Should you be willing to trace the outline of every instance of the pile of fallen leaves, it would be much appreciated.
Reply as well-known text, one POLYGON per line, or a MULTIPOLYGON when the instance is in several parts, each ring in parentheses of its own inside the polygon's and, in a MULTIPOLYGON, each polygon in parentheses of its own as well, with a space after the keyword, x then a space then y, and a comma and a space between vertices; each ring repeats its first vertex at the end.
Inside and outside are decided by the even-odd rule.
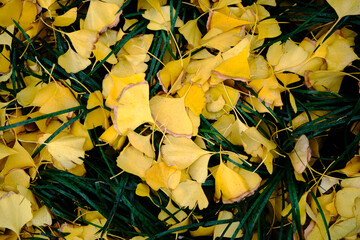
POLYGON ((360 3, 355 0, 331 0, 310 2, 263 0, 252 1, 228 0, 211 1, 121 0, 35 0, 0 0, 0 9, 0 239, 175 239, 239 239, 357 239, 360 232, 360 174, 359 138, 360 104, 357 73, 358 45, 356 29, 360 24, 360 3))

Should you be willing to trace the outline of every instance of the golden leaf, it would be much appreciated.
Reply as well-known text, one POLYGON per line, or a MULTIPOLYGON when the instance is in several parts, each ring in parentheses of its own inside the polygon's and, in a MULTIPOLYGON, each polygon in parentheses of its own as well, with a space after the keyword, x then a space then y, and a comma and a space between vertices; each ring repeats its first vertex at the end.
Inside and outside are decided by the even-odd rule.
POLYGON ((155 123, 151 115, 149 101, 149 87, 148 82, 144 81, 132 86, 123 91, 123 92, 119 98, 118 103, 119 104, 114 110, 114 126, 120 135, 127 135, 129 130, 133 130, 142 124, 147 123, 155 123))
POLYGON ((192 122, 189 117, 186 111, 185 106, 185 102, 184 98, 174 98, 163 96, 158 96, 151 97, 150 104, 151 113, 158 126, 167 133, 171 134, 175 136, 192 136, 193 127, 192 122))
POLYGON ((201 183, 195 181, 189 180, 184 181, 186 182, 182 182, 173 190, 172 191, 172 199, 181 207, 187 207, 190 209, 192 209, 197 205, 199 208, 201 210, 207 207, 209 203, 207 198, 201 186, 201 183))
POLYGON ((4 195, 0 198, 0 227, 6 228, 10 229, 16 233, 18 237, 21 229, 27 222, 31 220, 33 216, 32 214, 30 201, 23 196, 19 194, 15 194, 14 192, 9 192, 8 194, 4 195))
POLYGON ((164 162, 171 166, 175 165, 181 170, 187 168, 194 162, 202 156, 209 153, 198 146, 190 139, 185 137, 175 137, 171 135, 167 135, 166 139, 164 140, 164 144, 161 148, 161 152, 164 162))
POLYGON ((63 68, 64 68, 66 72, 71 73, 76 73, 83 70, 88 67, 91 63, 92 62, 88 59, 83 57, 74 51, 73 51, 71 47, 69 47, 68 51, 64 54, 58 57, 58 64, 63 68))
POLYGON ((77 17, 77 8, 75 7, 68 10, 68 11, 61 15, 60 16, 56 16, 54 21, 53 24, 54 26, 63 27, 68 26, 75 22, 75 21, 77 17))
POLYGON ((104 2, 96 0, 94 0, 90 2, 90 3, 86 17, 84 21, 84 29, 86 29, 98 32, 105 32, 107 28, 111 28, 116 26, 119 22, 120 12, 118 14, 118 12, 120 8, 117 4, 104 2))

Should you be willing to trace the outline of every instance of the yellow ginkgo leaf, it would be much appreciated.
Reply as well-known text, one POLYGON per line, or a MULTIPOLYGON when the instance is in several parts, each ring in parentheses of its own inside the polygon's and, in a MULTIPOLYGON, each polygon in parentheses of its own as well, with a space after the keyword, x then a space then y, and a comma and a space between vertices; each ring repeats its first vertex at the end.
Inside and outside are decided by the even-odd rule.
POLYGON ((131 130, 127 134, 130 144, 138 150, 143 153, 147 156, 154 159, 155 155, 154 151, 150 142, 152 135, 144 136, 137 133, 131 130))
POLYGON ((147 123, 155 123, 151 115, 149 101, 149 87, 148 82, 144 81, 130 87, 123 92, 120 97, 118 101, 119 105, 114 109, 114 126, 120 135, 126 135, 129 130, 133 130, 142 124, 147 123))
POLYGON ((77 8, 75 7, 70 9, 62 15, 58 16, 56 16, 54 21, 53 24, 54 26, 63 27, 68 26, 75 22, 75 21, 77 17, 77 8))
POLYGON ((120 7, 117 4, 104 2, 96 0, 92 1, 91 0, 84 22, 84 29, 86 29, 98 32, 105 32, 107 28, 111 28, 116 26, 118 24, 120 15, 121 14, 119 11, 120 7))
POLYGON ((360 2, 356 0, 349 0, 345 1, 339 0, 326 0, 329 4, 336 12, 339 18, 350 15, 359 15, 360 13, 360 2))
POLYGON ((43 86, 37 93, 34 99, 30 105, 32 106, 36 106, 40 107, 39 112, 44 113, 50 113, 70 108, 79 106, 80 105, 70 90, 61 84, 57 82, 51 82, 48 84, 43 86))
POLYGON ((205 93, 204 92, 200 85, 195 84, 185 83, 182 88, 177 91, 178 95, 181 97, 185 96, 185 106, 189 108, 196 116, 200 115, 206 103, 205 93))
POLYGON ((152 158, 148 157, 143 153, 132 146, 126 148, 121 152, 116 161, 117 161, 117 166, 124 170, 125 171, 135 175, 143 179, 145 178, 146 171, 150 168, 153 162, 152 158))
MULTIPOLYGON (((154 8, 149 9, 145 11, 145 13, 141 15, 146 19, 150 20, 150 22, 147 26, 148 29, 153 30, 164 30, 169 31, 171 26, 170 21, 170 6, 169 5, 160 7, 161 11, 160 12, 154 8)), ((175 23, 175 27, 179 27, 183 26, 183 22, 178 16, 175 23)), ((173 9, 172 13, 175 13, 175 10, 173 9)))
MULTIPOLYGON (((304 225, 306 220, 306 211, 307 197, 309 192, 305 192, 301 197, 298 203, 298 207, 300 215, 301 224, 304 225)), ((288 204, 287 207, 284 208, 281 214, 284 218, 287 214, 289 219, 292 219, 292 214, 288 215, 292 208, 291 204, 288 204)))
POLYGON ((347 187, 337 191, 335 199, 335 206, 340 216, 344 217, 345 218, 351 218, 355 216, 353 210, 354 205, 355 201, 356 198, 360 197, 360 188, 348 187, 347 187))
POLYGON ((186 212, 183 211, 173 205, 171 201, 169 201, 166 207, 165 207, 167 211, 161 210, 158 216, 158 219, 162 221, 166 221, 164 222, 169 225, 173 225, 177 223, 178 222, 180 222, 186 218, 187 216, 186 212), (169 215, 170 214, 172 215, 169 215))
POLYGON ((5 175, 11 170, 16 168, 20 168, 22 169, 26 168, 35 167, 35 164, 29 153, 26 151, 24 147, 20 145, 18 141, 15 141, 15 143, 12 149, 15 153, 9 155, 1 172, 0 171, 0 176, 4 176, 5 175))
MULTIPOLYGON (((58 161, 67 171, 83 163, 83 160, 79 159, 85 157, 85 152, 83 146, 85 142, 85 138, 81 137, 77 137, 72 135, 67 135, 54 140, 53 140, 46 144, 47 149, 54 159, 58 161)), ((51 134, 44 134, 38 141, 45 141, 51 134)))
POLYGON ((33 101, 39 90, 42 88, 41 79, 37 78, 33 76, 26 76, 24 79, 25 85, 26 83, 26 87, 21 90, 21 91, 17 93, 16 97, 19 104, 25 107, 30 105, 33 101))
POLYGON ((18 22, 19 19, 22 11, 22 7, 23 5, 21 0, 12 0, 8 1, 2 2, 2 6, 0 8, 0 26, 5 27, 7 27, 14 24, 13 20, 17 22, 18 22))
POLYGON ((196 19, 187 21, 183 26, 179 28, 179 32, 184 36, 187 41, 191 46, 196 47, 200 45, 200 40, 202 35, 199 29, 197 24, 198 18, 196 19))
POLYGON ((56 2, 56 0, 37 0, 37 2, 40 6, 41 7, 47 9, 49 9, 50 6, 56 2))
POLYGON ((10 57, 10 50, 8 50, 4 45, 1 53, 0 51, 0 75, 2 75, 10 72, 11 68, 10 57))
POLYGON ((193 127, 192 122, 189 117, 186 111, 185 106, 185 102, 184 98, 174 98, 163 96, 158 96, 151 97, 150 104, 151 114, 159 127, 167 133, 171 134, 175 136, 192 136, 193 127))
POLYGON ((91 150, 94 146, 89 134, 88 130, 84 125, 80 123, 80 120, 76 120, 71 126, 71 130, 70 133, 75 136, 78 137, 83 137, 86 139, 83 148, 86 152, 87 151, 91 150))
POLYGON ((172 199, 181 207, 187 207, 190 209, 192 209, 197 205, 199 208, 201 210, 207 207, 209 203, 207 198, 199 182, 190 180, 186 180, 185 182, 181 182, 173 191, 172 189, 172 199))
POLYGON ((208 57, 204 58, 202 58, 199 60, 192 60, 189 64, 186 70, 188 76, 190 81, 202 85, 208 81, 211 75, 211 71, 219 64, 223 61, 222 60, 221 54, 216 55, 218 56, 209 55, 207 54, 208 57))
MULTIPOLYGON (((94 44, 94 49, 92 50, 95 56, 96 60, 96 61, 100 61, 104 59, 110 54, 112 50, 107 46, 103 43, 99 41, 94 44)), ((115 64, 118 62, 114 54, 113 53, 107 58, 106 62, 110 63, 111 64, 115 64)))
POLYGON ((17 151, 1 143, 0 144, 0 159, 2 159, 10 155, 18 153, 17 152, 17 151))
POLYGON ((200 41, 201 46, 218 49, 219 51, 224 52, 228 50, 233 46, 237 44, 242 38, 244 35, 243 30, 242 32, 240 28, 235 28, 229 31, 225 32, 217 28, 211 28, 200 41))
POLYGON ((86 129, 92 129, 100 126, 105 129, 107 129, 109 126, 109 120, 108 120, 110 113, 111 112, 103 108, 99 108, 94 110, 93 110, 87 114, 84 123, 84 125, 86 129))
MULTIPOLYGON (((230 224, 228 223, 215 225, 213 238, 214 240, 219 237, 222 236, 228 238, 232 238, 237 230, 240 223, 240 221, 235 221, 230 224)), ((234 218, 234 216, 231 212, 227 211, 220 211, 218 215, 218 219, 219 221, 223 220, 232 219, 234 218)), ((239 238, 243 236, 243 231, 240 229, 235 236, 235 238, 239 238)))
POLYGON ((144 81, 145 81, 145 74, 143 73, 138 73, 126 77, 122 77, 112 76, 111 77, 110 81, 112 81, 111 88, 109 93, 106 99, 105 105, 111 108, 115 108, 119 105, 118 101, 121 95, 126 88, 140 83, 144 81))
POLYGON ((282 100, 281 99, 281 94, 285 89, 284 87, 280 85, 276 78, 274 74, 273 74, 268 77, 269 78, 261 79, 256 79, 252 80, 249 82, 249 86, 253 88, 254 90, 258 92, 258 97, 261 101, 265 101, 265 103, 267 107, 272 106, 282 106, 283 104, 282 100))
POLYGON ((98 33, 96 31, 84 29, 85 30, 80 30, 71 32, 66 34, 70 39, 73 46, 78 54, 84 58, 89 58, 94 44, 98 37, 98 33))
POLYGON ((237 18, 236 15, 229 13, 231 14, 225 14, 219 11, 212 11, 214 12, 210 12, 207 24, 207 29, 209 30, 213 28, 215 28, 219 29, 224 32, 226 32, 234 28, 245 25, 250 24, 250 22, 240 19, 237 18))
POLYGON ((188 171, 192 179, 200 183, 204 183, 206 179, 208 176, 208 163, 210 159, 211 155, 212 154, 206 154, 201 156, 189 166, 188 171))
POLYGON ((265 19, 259 23, 257 27, 258 33, 258 40, 266 38, 273 38, 278 36, 282 33, 281 32, 278 22, 274 19, 265 19))
POLYGON ((295 171, 299 173, 303 173, 306 168, 311 157, 311 152, 310 148, 309 141, 305 135, 302 135, 296 142, 294 149, 292 152, 288 154, 289 157, 291 161, 295 171))
POLYGON ((9 194, 3 195, 0 199, 0 227, 11 229, 13 231, 17 234, 18 238, 20 238, 19 235, 21 229, 27 222, 31 220, 33 216, 32 214, 31 205, 30 201, 23 196, 19 194, 12 192, 7 193, 9 194))
POLYGON ((92 62, 88 59, 83 57, 74 51, 69 47, 68 51, 64 54, 58 57, 58 64, 63 68, 69 73, 76 73, 83 70, 88 67, 91 63, 92 62))
POLYGON ((322 70, 324 71, 314 71, 316 72, 306 71, 305 74, 305 78, 304 82, 307 87, 319 91, 325 91, 338 93, 340 89, 341 85, 343 79, 346 74, 344 72, 334 71, 322 70))
MULTIPOLYGON (((0 34, 0 45, 6 45, 10 47, 11 47, 13 38, 11 35, 4 31, 0 34)), ((11 24, 13 25, 9 25, 6 29, 9 33, 13 34, 15 29, 15 24, 11 24)))
POLYGON ((186 57, 188 58, 171 61, 166 64, 164 68, 157 73, 160 83, 163 89, 167 94, 168 89, 171 85, 171 89, 170 93, 174 93, 173 92, 178 90, 181 86, 183 76, 184 68, 185 70, 188 65, 190 60, 190 57, 186 57))
POLYGON ((360 156, 354 156, 351 160, 347 162, 345 168, 339 170, 339 172, 340 172, 344 174, 349 177, 353 176, 358 173, 360 172, 360 156))
POLYGON ((24 11, 22 11, 21 15, 18 22, 22 29, 26 31, 27 30, 30 28, 31 28, 31 24, 35 21, 37 14, 38 16, 39 10, 39 5, 38 5, 34 2, 27 1, 23 1, 23 9, 27 9, 24 11))
POLYGON ((203 110, 202 114, 205 118, 210 119, 217 119, 223 115, 229 112, 236 104, 240 95, 238 90, 231 87, 225 85, 222 83, 214 87, 211 87, 205 94, 206 100, 206 104, 203 110))
POLYGON ((235 56, 225 60, 216 67, 213 71, 214 73, 218 75, 219 78, 224 79, 230 79, 239 80, 245 82, 249 80, 250 78, 250 68, 248 60, 249 49, 249 45, 247 45, 239 54, 235 56))
POLYGON ((171 135, 167 135, 166 139, 164 140, 164 144, 161 148, 161 152, 164 162, 170 166, 175 165, 180 169, 184 169, 188 168, 191 164, 202 156, 209 152, 202 149, 194 143, 191 139, 184 137, 175 137, 171 135))
POLYGON ((42 226, 50 226, 52 223, 52 218, 49 210, 45 205, 33 213, 32 224, 39 227, 42 226))
POLYGON ((249 191, 249 189, 244 179, 236 172, 228 167, 220 160, 220 165, 216 167, 214 175, 215 181, 215 193, 214 197, 217 202, 219 202, 221 198, 223 203, 231 203, 239 201, 245 197, 249 191))
POLYGON ((166 163, 162 162, 158 162, 160 163, 155 163, 151 168, 146 171, 145 179, 147 184, 154 190, 156 191, 160 189, 161 188, 170 189, 175 189, 178 185, 180 182, 181 174, 181 170, 180 170, 175 166, 168 166, 166 163))
POLYGON ((142 183, 138 183, 136 189, 135 194, 142 197, 147 197, 151 198, 150 195, 150 189, 148 185, 144 183, 140 182, 142 183))
POLYGON ((287 40, 283 45, 278 42, 270 46, 266 56, 270 64, 274 66, 275 64, 274 70, 277 72, 281 72, 286 71, 286 70, 297 66, 303 62, 309 55, 309 53, 304 49, 291 40, 287 40))

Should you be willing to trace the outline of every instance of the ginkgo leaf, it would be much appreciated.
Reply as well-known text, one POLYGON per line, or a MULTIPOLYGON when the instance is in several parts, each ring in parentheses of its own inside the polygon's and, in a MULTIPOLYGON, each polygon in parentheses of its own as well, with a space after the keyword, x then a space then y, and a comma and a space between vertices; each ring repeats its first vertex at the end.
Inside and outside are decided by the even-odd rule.
POLYGON ((70 39, 72 44, 76 51, 79 55, 85 58, 89 58, 94 44, 98 37, 98 33, 96 31, 84 29, 82 30, 74 31, 66 34, 70 39))
POLYGON ((211 55, 207 58, 206 58, 199 60, 192 60, 189 64, 186 70, 187 74, 192 82, 198 83, 198 84, 202 85, 208 81, 211 75, 211 71, 219 64, 222 62, 222 58, 220 53, 216 56, 211 55))
POLYGON ((240 28, 235 28, 231 30, 224 32, 221 30, 217 28, 211 28, 200 41, 201 46, 218 49, 219 51, 224 52, 228 50, 233 46, 237 44, 242 38, 244 35, 243 30, 242 32, 240 28))
POLYGON ((268 78, 264 79, 256 79, 252 80, 249 82, 249 86, 253 88, 254 90, 258 92, 258 97, 261 101, 265 101, 266 106, 268 107, 272 105, 275 106, 282 106, 283 104, 282 100, 281 99, 281 93, 285 90, 283 86, 280 85, 275 76, 275 75, 271 74, 268 78))
POLYGON ((94 49, 91 51, 94 53, 96 60, 96 61, 100 61, 104 59, 111 53, 110 57, 109 58, 105 61, 111 64, 115 64, 118 62, 114 54, 110 52, 112 51, 112 50, 104 44, 101 42, 99 41, 94 44, 94 49))
POLYGON ((15 143, 13 147, 11 152, 15 151, 17 153, 13 153, 9 155, 1 172, 0 171, 0 176, 4 176, 5 175, 11 170, 17 168, 26 168, 35 167, 35 164, 29 153, 26 151, 24 147, 20 145, 18 141, 15 141, 15 143))
POLYGON ((52 223, 52 218, 49 210, 45 205, 33 213, 32 224, 36 226, 50 226, 52 223))
POLYGON ((165 208, 168 211, 161 210, 159 214, 158 215, 158 219, 165 222, 165 223, 169 225, 173 225, 185 219, 187 216, 186 212, 183 211, 173 205, 171 201, 170 200, 165 208), (172 215, 169 215, 170 214, 172 215))
POLYGON ((24 188, 29 188, 30 186, 30 176, 22 169, 12 169, 12 170, 8 172, 5 176, 3 180, 2 186, 3 190, 8 191, 12 191, 17 192, 17 186, 20 185, 26 187, 24 188))
POLYGON ((172 189, 172 199, 181 207, 187 207, 190 209, 192 209, 197 205, 199 208, 201 210, 207 207, 209 203, 207 198, 199 182, 190 180, 186 180, 185 182, 181 182, 173 191, 172 189))
POLYGON ((154 159, 155 155, 154 151, 150 142, 152 135, 144 136, 139 134, 135 132, 130 130, 127 135, 130 143, 133 146, 138 150, 143 153, 147 156, 154 159))
POLYGON ((242 200, 246 196, 249 189, 244 179, 237 173, 233 170, 228 167, 220 160, 220 165, 216 167, 214 175, 215 181, 215 193, 214 197, 218 203, 221 198, 223 203, 231 203, 242 200))
POLYGON ((336 192, 335 202, 335 206, 340 216, 344 217, 345 218, 350 218, 354 217, 353 207, 355 202, 356 198, 360 197, 360 188, 348 187, 346 187, 336 192))
POLYGON ((288 155, 291 160, 293 166, 295 171, 301 174, 306 168, 311 157, 311 152, 309 144, 309 141, 305 135, 303 135, 296 141, 295 145, 294 150, 290 153, 288 155))
POLYGON ((151 113, 157 125, 167 133, 171 134, 175 136, 192 136, 192 123, 186 111, 185 106, 185 101, 184 97, 182 98, 174 98, 163 96, 158 95, 151 98, 150 105, 151 113))
POLYGON ((219 29, 224 32, 226 32, 234 28, 245 25, 250 24, 250 22, 240 19, 237 18, 236 15, 229 13, 231 14, 225 14, 219 11, 212 11, 214 12, 210 12, 209 17, 207 23, 207 29, 209 30, 213 28, 215 28, 219 29))
POLYGON ((26 11, 22 11, 21 15, 18 22, 22 29, 27 30, 31 28, 31 25, 35 20, 39 12, 39 6, 37 3, 28 1, 24 1, 23 4, 23 9, 26 9, 26 11))
MULTIPOLYGON (((170 6, 168 5, 160 7, 161 11, 162 12, 160 12, 154 8, 149 9, 145 11, 145 13, 141 15, 146 19, 150 20, 150 22, 147 26, 148 29, 153 30, 164 30, 169 31, 171 26, 170 17, 170 6)), ((175 22, 175 27, 180 27, 184 24, 182 20, 178 17, 177 18, 175 22)), ((172 13, 175 13, 175 10, 173 9, 172 13)))
POLYGON ((180 182, 181 174, 181 170, 179 170, 177 166, 168 166, 166 163, 162 162, 158 162, 151 166, 151 168, 146 171, 145 179, 147 184, 154 190, 156 191, 160 189, 161 188, 171 189, 175 189, 177 187, 180 182))
POLYGON ((164 144, 161 148, 161 152, 163 159, 169 166, 176 165, 180 169, 184 169, 188 168, 191 164, 202 156, 209 152, 202 149, 194 143, 191 139, 184 137, 175 137, 171 135, 167 135, 166 139, 164 140, 164 144))
POLYGON ((56 2, 56 0, 38 0, 37 2, 42 8, 49 9, 50 6, 56 2))
POLYGON ((126 148, 121 152, 116 161, 117 162, 117 166, 124 170, 125 171, 140 177, 141 178, 145 178, 146 171, 152 166, 153 160, 153 159, 147 156, 143 153, 132 146, 126 148))
POLYGON ((240 95, 238 90, 223 84, 218 84, 218 85, 209 89, 205 94, 206 100, 206 104, 203 110, 202 114, 205 118, 210 119, 217 119, 223 115, 229 112, 236 104, 240 95))
POLYGON ((121 14, 119 11, 120 7, 117 4, 104 2, 96 0, 94 0, 90 2, 90 3, 86 17, 84 21, 84 29, 86 29, 98 32, 105 32, 107 28, 110 28, 114 27, 118 24, 120 15, 121 14))
POLYGON ((54 26, 62 27, 72 25, 70 24, 74 23, 77 17, 77 8, 75 7, 68 10, 68 11, 61 15, 55 17, 55 19, 53 23, 54 26))
POLYGON ((259 33, 258 34, 258 40, 266 38, 273 38, 278 36, 282 33, 279 26, 278 22, 274 19, 265 19, 258 24, 257 28, 259 33))
POLYGON ((0 144, 0 159, 2 159, 10 155, 18 153, 17 152, 17 151, 1 143, 0 144))
POLYGON ((58 64, 63 68, 69 73, 76 73, 83 70, 88 67, 91 63, 92 62, 88 59, 83 57, 74 51, 70 48, 69 48, 67 52, 59 57, 58 60, 58 64))
MULTIPOLYGON (((213 239, 214 240, 219 237, 222 236, 228 238, 232 238, 237 230, 240 223, 240 221, 235 221, 230 224, 228 223, 223 224, 219 224, 215 225, 213 239)), ((218 219, 219 221, 229 219, 233 219, 234 217, 233 213, 232 212, 223 210, 225 211, 220 211, 218 215, 218 219)), ((243 236, 243 231, 240 229, 235 236, 235 238, 239 238, 243 236)))
POLYGON ((324 71, 319 71, 313 72, 309 71, 305 72, 305 77, 304 82, 307 87, 319 91, 325 91, 338 93, 340 89, 341 85, 343 79, 346 74, 343 72, 336 71, 322 70, 324 71))
POLYGON ((5 45, 2 50, 2 52, 0 52, 0 75, 4 74, 9 73, 11 69, 10 56, 10 50, 6 49, 5 45))
POLYGON ((126 135, 129 130, 133 130, 142 124, 147 123, 154 123, 150 110, 149 97, 149 87, 148 82, 144 81, 130 87, 123 92, 119 98, 118 102, 119 104, 114 110, 114 126, 120 135, 126 135))
POLYGON ((32 106, 36 106, 40 107, 39 112, 44 113, 50 113, 70 108, 79 106, 80 105, 72 93, 69 88, 65 87, 59 82, 51 82, 46 85, 44 84, 42 88, 38 91, 30 105, 32 106))
MULTIPOLYGON (((306 206, 307 202, 306 202, 308 194, 308 192, 305 192, 301 197, 298 203, 298 205, 300 217, 301 224, 304 225, 306 220, 306 206)), ((291 219, 292 219, 292 214, 291 212, 289 216, 288 213, 291 211, 292 205, 290 204, 285 207, 280 215, 284 216, 288 215, 288 218, 291 219)))
POLYGON ((178 95, 181 97, 185 96, 185 106, 189 108, 196 116, 200 115, 206 103, 205 93, 204 92, 201 86, 200 86, 196 84, 184 83, 186 84, 183 84, 182 88, 177 91, 178 95))
POLYGON ((183 76, 182 72, 183 74, 184 68, 185 70, 188 65, 190 60, 190 57, 187 58, 171 61, 166 64, 164 68, 157 73, 160 83, 163 89, 167 94, 168 90, 168 89, 171 85, 171 90, 173 90, 169 92, 171 93, 178 90, 181 86, 183 76), (175 87, 176 89, 173 88, 175 87))
POLYGON ((12 192, 7 193, 9 194, 3 195, 0 199, 0 227, 6 228, 10 229, 16 233, 18 237, 22 227, 33 218, 30 201, 23 196, 19 194, 12 192))
POLYGON ((349 0, 345 1, 339 0, 326 0, 329 4, 336 12, 339 18, 350 15, 359 15, 360 13, 360 2, 356 0, 349 0))
POLYGON ((208 163, 212 155, 210 154, 206 154, 201 156, 188 167, 189 174, 193 180, 194 180, 200 183, 204 183, 206 179, 208 176, 208 163))
MULTIPOLYGON (((76 137, 72 135, 67 135, 53 140, 46 144, 47 149, 54 159, 55 158, 67 171, 83 163, 83 161, 79 158, 84 158, 86 152, 82 149, 85 142, 85 138, 81 137, 76 137)), ((44 134, 39 141, 45 141, 51 134, 44 134)))
POLYGON ((235 56, 225 60, 216 67, 213 71, 213 72, 217 74, 219 78, 224 79, 230 79, 239 80, 245 82, 249 80, 250 78, 250 68, 248 60, 249 49, 249 45, 246 45, 239 54, 235 56))
MULTIPOLYGON (((23 5, 21 0, 9 0, 11 1, 1 2, 3 3, 1 7, 0 8, 0 26, 5 27, 7 27, 14 24, 13 20, 17 22, 18 22, 19 19, 22 11, 22 7, 23 5)), ((56 0, 52 0, 54 1, 56 0)))
POLYGON ((105 105, 111 108, 116 108, 119 104, 118 100, 123 92, 127 88, 145 81, 145 74, 143 73, 136 73, 138 74, 134 74, 127 77, 122 77, 112 76, 110 80, 112 81, 111 89, 106 99, 105 105))
POLYGON ((196 47, 200 45, 200 40, 202 35, 199 29, 197 24, 198 18, 196 19, 187 21, 183 26, 179 28, 179 32, 184 36, 188 43, 194 47, 196 47))

